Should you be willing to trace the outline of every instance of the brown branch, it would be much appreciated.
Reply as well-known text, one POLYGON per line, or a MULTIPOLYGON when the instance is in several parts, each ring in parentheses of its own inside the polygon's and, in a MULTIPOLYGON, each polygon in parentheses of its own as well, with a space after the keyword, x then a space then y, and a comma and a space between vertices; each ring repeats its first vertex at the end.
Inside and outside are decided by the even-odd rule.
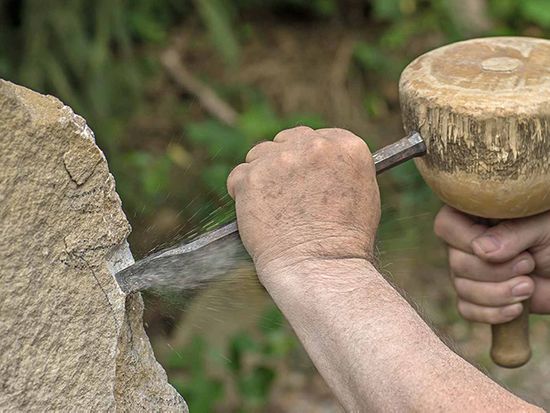
POLYGON ((173 81, 181 88, 192 95, 196 96, 202 106, 213 116, 227 125, 234 126, 239 115, 231 106, 224 101, 209 87, 198 79, 185 67, 181 61, 180 56, 174 49, 167 49, 161 56, 161 62, 173 81))

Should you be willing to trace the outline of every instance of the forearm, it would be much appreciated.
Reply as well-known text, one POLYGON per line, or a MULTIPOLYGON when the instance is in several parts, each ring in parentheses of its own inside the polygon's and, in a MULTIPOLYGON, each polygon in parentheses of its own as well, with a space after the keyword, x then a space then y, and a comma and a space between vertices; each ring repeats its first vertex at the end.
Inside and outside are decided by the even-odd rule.
POLYGON ((348 411, 452 411, 461 410, 488 411, 523 411, 535 408, 503 389, 446 347, 408 304, 368 262, 361 260, 347 260, 325 261, 319 260, 300 263, 294 269, 260 274, 262 282, 290 322, 319 371, 348 411))

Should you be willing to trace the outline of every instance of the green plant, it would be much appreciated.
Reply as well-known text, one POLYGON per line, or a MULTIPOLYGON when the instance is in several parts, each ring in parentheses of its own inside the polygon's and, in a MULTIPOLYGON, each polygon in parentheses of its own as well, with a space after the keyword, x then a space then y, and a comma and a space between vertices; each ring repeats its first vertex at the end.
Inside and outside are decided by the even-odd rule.
POLYGON ((205 367, 206 357, 205 353, 207 349, 203 340, 199 337, 194 337, 188 347, 171 353, 165 363, 166 367, 173 370, 183 370, 190 379, 173 378, 170 383, 175 387, 177 391, 184 395, 191 411, 199 413, 205 413, 213 411, 216 404, 223 397, 224 391, 222 382, 207 375, 205 367))
POLYGON ((191 142, 206 152, 206 157, 215 160, 215 162, 207 164, 203 170, 202 175, 203 183, 211 190, 215 192, 225 192, 225 181, 232 168, 243 160, 246 153, 256 142, 271 139, 280 131, 286 128, 300 125, 304 125, 316 128, 322 127, 324 123, 318 116, 297 114, 287 117, 281 117, 276 114, 265 100, 257 99, 249 105, 239 118, 236 126, 229 126, 216 120, 211 119, 204 121, 191 123, 185 127, 185 133, 191 142))
POLYGON ((277 374, 278 365, 297 347, 297 340, 287 327, 282 315, 276 307, 272 306, 263 315, 256 331, 242 331, 233 336, 227 344, 227 357, 220 357, 210 352, 208 345, 202 338, 196 337, 184 348, 172 351, 164 364, 176 379, 170 381, 186 399, 192 412, 205 413, 213 411, 218 402, 222 400, 225 389, 221 380, 208 376, 207 363, 221 363, 229 379, 238 393, 240 401, 238 411, 244 413, 259 412, 268 399, 277 374))

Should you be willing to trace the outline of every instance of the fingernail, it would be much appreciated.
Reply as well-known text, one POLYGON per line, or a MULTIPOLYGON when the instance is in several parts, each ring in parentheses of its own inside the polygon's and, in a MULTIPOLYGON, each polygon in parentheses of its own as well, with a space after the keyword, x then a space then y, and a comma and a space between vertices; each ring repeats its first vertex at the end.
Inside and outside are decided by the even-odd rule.
POLYGON ((530 272, 532 267, 531 263, 528 259, 524 258, 514 265, 513 269, 516 275, 526 275, 530 272))
POLYGON ((492 235, 484 235, 474 240, 473 243, 477 245, 484 253, 490 253, 495 251, 499 249, 500 247, 500 243, 497 238, 492 235))
POLYGON ((522 304, 518 303, 513 305, 512 305, 502 308, 501 311, 502 314, 507 317, 514 317, 519 316, 522 311, 523 307, 522 304))
POLYGON ((527 298, 532 292, 532 287, 530 283, 526 282, 522 282, 512 288, 512 295, 515 297, 521 297, 525 296, 527 298))

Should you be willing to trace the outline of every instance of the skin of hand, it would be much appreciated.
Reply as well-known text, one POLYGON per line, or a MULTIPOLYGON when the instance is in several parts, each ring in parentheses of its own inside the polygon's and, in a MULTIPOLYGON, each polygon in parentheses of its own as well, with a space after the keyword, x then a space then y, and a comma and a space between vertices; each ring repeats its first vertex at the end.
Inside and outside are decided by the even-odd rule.
POLYGON ((308 127, 298 127, 277 133, 273 141, 263 142, 252 148, 246 157, 246 162, 237 166, 227 180, 228 192, 236 201, 237 219, 243 243, 252 257, 261 280, 269 267, 279 268, 293 265, 305 259, 330 259, 353 258, 371 259, 376 231, 380 216, 380 199, 373 160, 367 145, 363 140, 347 130, 339 129, 322 129, 314 130, 308 127))
POLYGON ((280 132, 273 141, 259 144, 250 151, 244 163, 235 168, 228 179, 228 190, 236 203, 238 226, 243 243, 254 260, 260 280, 290 323, 318 370, 347 412, 384 411, 390 412, 413 411, 461 412, 466 411, 501 412, 540 411, 499 386, 445 346, 407 302, 380 274, 370 262, 380 211, 379 194, 372 157, 365 143, 350 132, 339 129, 313 130, 304 126, 280 132))
POLYGON ((530 312, 545 314, 550 313, 550 212, 524 218, 506 220, 493 227, 478 224, 475 219, 448 206, 444 206, 435 218, 434 228, 435 234, 448 245, 449 261, 452 281, 458 296, 458 309, 461 315, 468 320, 493 324, 497 324, 509 321, 519 316, 523 307, 522 301, 530 298, 530 312))

